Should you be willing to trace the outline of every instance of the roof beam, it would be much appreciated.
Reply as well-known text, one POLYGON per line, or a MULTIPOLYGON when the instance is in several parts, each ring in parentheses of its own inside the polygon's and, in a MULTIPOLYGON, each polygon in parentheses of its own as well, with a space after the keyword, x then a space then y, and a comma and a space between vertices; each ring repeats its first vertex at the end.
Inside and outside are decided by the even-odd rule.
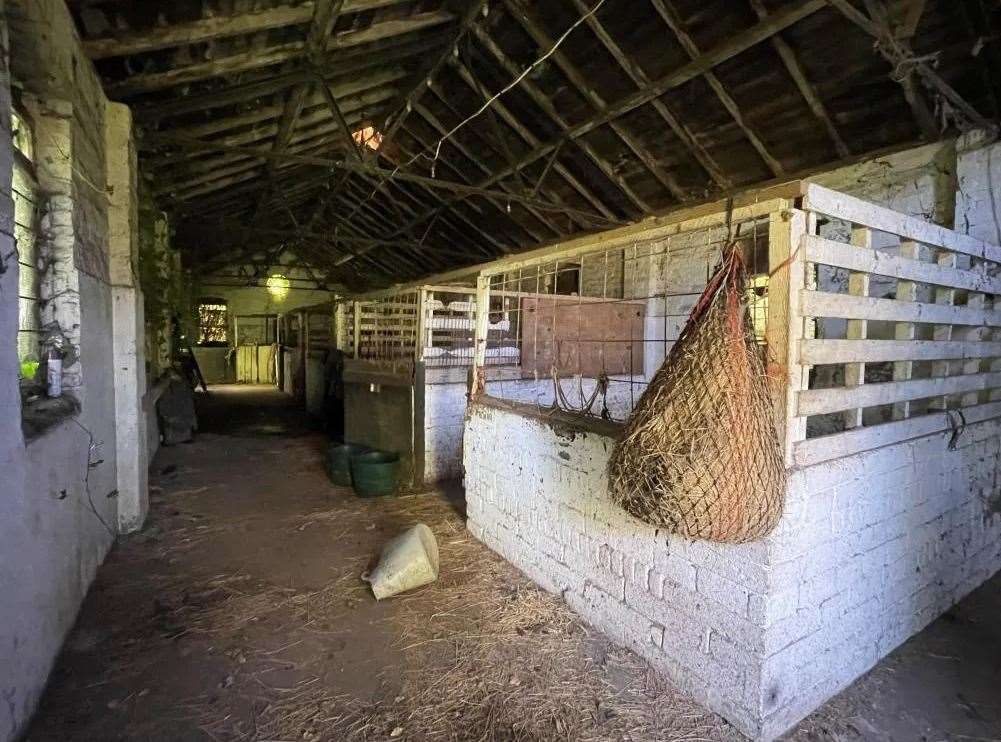
MULTIPOLYGON (((732 182, 723 172, 721 168, 684 124, 678 120, 663 101, 654 98, 650 104, 711 179, 718 187, 725 190, 732 187, 732 182)), ((613 57, 631 78, 638 88, 642 88, 650 84, 651 80, 644 70, 627 55, 599 21, 596 14, 586 15, 588 25, 613 57)), ((573 0, 579 11, 586 12, 586 7, 581 0, 573 0)), ((680 200, 684 199, 682 195, 675 194, 680 200)))
MULTIPOLYGON (((145 53, 163 49, 254 33, 271 29, 310 23, 314 13, 314 3, 309 1, 296 6, 280 6, 264 10, 204 18, 199 20, 121 33, 111 36, 83 40, 83 48, 89 58, 96 59, 145 53)), ((359 13, 390 6, 403 4, 412 0, 345 0, 341 14, 359 13)))
MULTIPOLYGON (((235 116, 216 119, 205 123, 169 129, 174 133, 198 138, 205 137, 256 124, 273 121, 280 118, 284 110, 284 105, 269 105, 256 108, 235 116)), ((391 86, 378 86, 351 96, 336 96, 343 112, 350 112, 381 104, 396 97, 399 92, 398 88, 391 86)), ((303 116, 309 116, 328 109, 324 100, 317 92, 306 98, 303 116)))
POLYGON ((885 6, 878 0, 866 0, 866 4, 870 9, 872 17, 867 16, 846 0, 826 0, 830 4, 877 41, 876 49, 895 69, 902 63, 906 63, 911 71, 900 80, 905 97, 915 113, 919 126, 928 138, 936 138, 939 132, 930 116, 926 117, 921 105, 923 99, 917 86, 916 77, 958 111, 974 126, 989 130, 996 129, 996 125, 989 121, 960 96, 927 62, 915 57, 906 40, 896 38, 888 24, 885 6))
POLYGON ((421 176, 409 172, 390 170, 367 164, 321 157, 297 155, 288 153, 278 154, 266 149, 221 144, 172 135, 166 132, 148 132, 139 143, 140 149, 169 144, 195 151, 208 151, 231 152, 269 159, 277 159, 333 169, 340 169, 377 175, 425 186, 433 190, 442 190, 465 195, 516 201, 559 213, 573 212, 587 219, 596 219, 596 215, 569 207, 514 193, 492 190, 488 188, 421 176))
MULTIPOLYGON (((554 50, 551 56, 570 83, 589 104, 600 112, 606 109, 606 101, 587 83, 582 74, 563 52, 524 6, 511 0, 505 0, 505 6, 539 47, 540 51, 554 50)), ((638 159, 643 166, 679 201, 684 197, 683 189, 667 174, 639 141, 620 123, 612 120, 608 125, 617 136, 638 159)), ((653 209, 629 184, 591 144, 577 138, 574 143, 583 149, 609 180, 643 213, 649 213, 653 209)), ((522 87, 556 125, 565 132, 569 125, 536 87, 534 95, 523 79, 522 87)), ((588 7, 582 14, 590 19, 594 13, 588 7)))
MULTIPOLYGON (((530 227, 523 225, 512 217, 501 201, 487 198, 487 202, 505 217, 510 219, 534 240, 541 240, 542 238, 539 232, 530 227)), ((472 183, 471 179, 451 162, 447 162, 443 157, 439 155, 439 162, 447 165, 463 182, 472 183)), ((527 207, 532 215, 539 220, 545 229, 554 234, 558 234, 557 230, 536 210, 531 207, 527 207)), ((410 127, 402 127, 403 131, 410 135, 421 149, 427 149, 428 143, 410 127)), ((435 123, 439 123, 430 112, 418 103, 414 110, 421 109, 419 113, 432 127, 437 130, 435 123)), ((508 193, 508 188, 504 187, 504 191, 508 193)))
MULTIPOLYGON (((552 121, 559 128, 565 131, 568 125, 545 94, 526 76, 520 83, 521 87, 552 121)), ((575 190, 593 205, 607 215, 612 215, 606 204, 561 164, 554 161, 553 168, 575 190)), ((514 63, 484 30, 477 29, 477 40, 514 79, 522 73, 514 63)), ((609 174, 610 167, 593 148, 582 142, 578 145, 613 182, 618 186, 614 172, 609 174)), ((516 129, 532 148, 540 142, 520 124, 516 129)), ((460 76, 478 92, 471 74, 464 68, 460 71, 460 76)), ((507 119, 513 117, 498 100, 495 104, 499 113, 507 119)))
MULTIPOLYGON (((176 97, 155 103, 133 105, 136 121, 147 123, 195 112, 204 112, 223 107, 255 100, 264 96, 273 95, 308 79, 312 76, 312 71, 301 70, 293 72, 274 75, 262 80, 223 87, 202 93, 176 97)), ((439 46, 440 38, 436 35, 427 38, 419 37, 416 41, 396 42, 381 47, 371 53, 356 51, 339 55, 336 67, 329 65, 327 70, 321 70, 327 80, 336 79, 341 84, 358 86, 362 89, 382 84, 388 79, 395 80, 405 76, 399 69, 387 70, 386 65, 420 54, 439 46)))
MULTIPOLYGON (((721 81, 710 69, 704 73, 704 79, 765 163, 773 175, 780 177, 785 174, 785 168, 770 152, 758 133, 746 122, 738 105, 726 90, 721 81)), ((692 60, 700 58, 702 53, 692 36, 686 30, 673 6, 666 0, 650 0, 655 8, 675 35, 682 47, 692 60)))
MULTIPOLYGON (((834 146, 836 151, 841 158, 850 156, 850 150, 838 131, 813 85, 809 81, 803 68, 793 48, 778 34, 771 38, 770 42, 783 63, 810 109, 826 131, 834 146)), ((761 0, 749 0, 751 6, 760 21, 768 18, 768 12, 761 0)))
MULTIPOLYGON (((316 74, 316 79, 311 78, 296 85, 286 96, 284 107, 272 148, 274 152, 279 153, 286 151, 290 143, 306 100, 318 78, 321 85, 325 101, 340 124, 344 119, 343 115, 324 80, 316 74)), ((310 65, 316 66, 328 41, 346 0, 316 0, 314 11, 306 43, 306 57, 310 65)), ((263 191, 262 199, 258 202, 253 219, 255 222, 260 213, 261 207, 269 192, 270 188, 263 191)), ((271 159, 267 164, 268 177, 273 176, 277 162, 271 159)))
MULTIPOLYGON (((807 0, 800 5, 778 11, 744 31, 736 34, 704 54, 634 93, 623 98, 603 111, 576 125, 552 141, 534 149, 512 166, 498 172, 480 183, 479 187, 488 187, 548 155, 566 142, 583 135, 676 88, 729 60, 786 28, 822 9, 831 0, 807 0)), ((417 217, 422 221, 433 216, 433 212, 427 212, 417 217)), ((410 223, 397 232, 413 227, 415 223, 410 223)))
MULTIPOLYGON (((487 165, 473 152, 453 136, 449 141, 458 151, 461 155, 471 162, 485 175, 489 175, 491 171, 487 165)), ((431 111, 421 104, 415 104, 414 109, 441 137, 447 132, 447 128, 431 111)), ((557 227, 539 212, 531 207, 526 207, 529 212, 548 230, 558 237, 566 233, 557 227)), ((501 186, 506 192, 510 192, 510 187, 502 184, 501 186)), ((560 202, 558 198, 554 198, 552 194, 546 194, 556 202, 560 202)), ((470 179, 464 178, 468 183, 470 179)), ((496 206, 497 202, 491 202, 496 206)))
MULTIPOLYGON (((289 137, 288 146, 318 133, 327 133, 335 130, 340 124, 324 111, 311 113, 299 122, 309 126, 304 129, 298 129, 289 137)), ((266 126, 253 128, 248 131, 219 138, 210 141, 218 144, 239 146, 251 144, 274 137, 278 132, 278 126, 273 123, 266 126)), ((191 153, 182 149, 177 152, 154 160, 151 164, 154 169, 159 169, 169 165, 187 160, 191 153)), ((349 109, 347 113, 350 123, 359 123, 367 118, 368 110, 349 109)), ((272 151, 277 161, 281 153, 272 151)), ((176 136, 183 136, 169 132, 176 136)))
MULTIPOLYGON (((400 127, 412 109, 413 104, 418 101, 465 34, 485 5, 487 0, 474 0, 467 9, 460 22, 453 41, 439 56, 426 75, 423 75, 421 80, 407 95, 403 102, 400 113, 386 127, 382 144, 383 148, 393 142, 400 127)), ((382 192, 384 181, 378 184, 372 195, 382 192)), ((357 207, 345 217, 349 222, 357 207)))
MULTIPOLYGON (((228 75, 275 65, 301 57, 307 49, 302 42, 292 42, 266 48, 265 50, 251 50, 203 62, 180 66, 166 71, 134 75, 123 80, 106 86, 108 97, 122 98, 224 75, 228 75)), ((415 15, 409 18, 381 22, 360 30, 339 32, 329 41, 324 52, 331 52, 376 42, 443 24, 455 19, 452 14, 444 11, 434 11, 415 15)))

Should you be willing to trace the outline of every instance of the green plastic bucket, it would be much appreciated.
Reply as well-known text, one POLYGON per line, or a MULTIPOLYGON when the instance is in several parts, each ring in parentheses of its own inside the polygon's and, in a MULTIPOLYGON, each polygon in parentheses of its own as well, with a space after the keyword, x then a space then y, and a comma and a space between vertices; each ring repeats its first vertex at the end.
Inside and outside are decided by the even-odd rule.
POLYGON ((351 457, 371 451, 369 447, 357 444, 331 444, 328 450, 327 471, 331 483, 338 486, 351 486, 351 457))
POLYGON ((400 463, 398 454, 379 451, 372 451, 351 456, 351 476, 353 485, 356 492, 360 497, 374 497, 390 495, 395 492, 398 484, 400 463))

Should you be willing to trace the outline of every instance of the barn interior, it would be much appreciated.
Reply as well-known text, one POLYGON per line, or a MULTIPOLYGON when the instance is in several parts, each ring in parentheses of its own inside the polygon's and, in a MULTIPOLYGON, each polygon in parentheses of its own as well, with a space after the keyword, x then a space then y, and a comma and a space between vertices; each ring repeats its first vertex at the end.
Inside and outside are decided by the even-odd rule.
POLYGON ((0 739, 287 740, 658 740, 995 739, 1001 736, 997 686, 1001 649, 1001 204, 1001 5, 978 0, 0 0, 0 462, 0 739), (725 265, 740 265, 738 329, 759 408, 748 411, 728 351, 690 352, 725 265), (381 550, 417 522, 431 528, 434 581, 387 600, 376 600, 381 550), (620 482, 658 460, 682 485, 647 509, 620 482), (638 436, 650 414, 682 453, 638 436), (704 397, 688 406, 662 401, 667 384, 704 397), (668 525, 654 510, 683 509, 668 525))

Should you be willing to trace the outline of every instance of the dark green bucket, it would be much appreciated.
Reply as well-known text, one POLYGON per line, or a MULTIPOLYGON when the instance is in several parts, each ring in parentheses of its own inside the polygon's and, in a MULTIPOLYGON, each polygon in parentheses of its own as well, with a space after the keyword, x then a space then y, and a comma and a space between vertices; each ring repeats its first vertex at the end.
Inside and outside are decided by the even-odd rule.
POLYGON ((331 444, 328 450, 327 471, 331 483, 338 486, 351 486, 351 466, 350 461, 353 456, 371 451, 369 447, 357 444, 331 444))
POLYGON ((396 491, 398 483, 400 463, 398 454, 379 451, 372 451, 351 456, 351 476, 353 485, 356 492, 360 497, 374 497, 390 495, 396 491))

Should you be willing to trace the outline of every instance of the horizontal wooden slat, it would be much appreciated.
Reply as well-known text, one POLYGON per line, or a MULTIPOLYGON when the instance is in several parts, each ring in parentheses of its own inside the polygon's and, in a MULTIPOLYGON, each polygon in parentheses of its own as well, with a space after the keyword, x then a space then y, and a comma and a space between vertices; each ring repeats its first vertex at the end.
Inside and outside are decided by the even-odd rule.
POLYGON ((1001 263, 1001 247, 989 243, 929 222, 876 205, 855 197, 813 184, 808 184, 803 202, 803 210, 812 211, 856 224, 870 227, 876 230, 894 234, 914 241, 1001 263))
MULTIPOLYGON (((161 49, 209 41, 215 39, 254 33, 275 28, 307 23, 312 19, 314 10, 312 1, 294 7, 284 6, 249 12, 240 12, 229 15, 213 16, 191 21, 120 33, 110 36, 83 40, 84 51, 92 60, 145 53, 161 49)), ((401 3, 409 0, 346 0, 341 9, 341 15, 363 12, 401 3)))
POLYGON ((952 324, 970 326, 1001 327, 1001 312, 965 306, 958 306, 852 296, 804 289, 801 293, 801 314, 810 317, 823 317, 937 324, 952 324))
POLYGON ((851 340, 823 339, 823 340, 801 340, 800 363, 808 365, 835 364, 859 362, 870 363, 911 360, 941 360, 1001 357, 1001 342, 923 341, 899 340, 851 340))
POLYGON ((851 270, 941 286, 945 286, 983 293, 1001 294, 1001 279, 989 277, 984 273, 945 267, 932 263, 926 263, 899 257, 877 250, 865 249, 813 235, 807 235, 805 260, 851 270))
MULTIPOLYGON (((795 466, 804 467, 932 434, 950 431, 952 424, 945 413, 935 413, 902 420, 809 439, 796 443, 793 450, 793 462, 795 466)), ((994 402, 962 409, 968 425, 984 422, 1001 416, 1001 402, 994 402)))
POLYGON ((799 416, 807 416, 839 412, 844 410, 890 404, 894 402, 1001 387, 1001 372, 988 372, 927 379, 917 379, 893 382, 866 384, 858 386, 801 391, 798 395, 797 411, 799 416))

